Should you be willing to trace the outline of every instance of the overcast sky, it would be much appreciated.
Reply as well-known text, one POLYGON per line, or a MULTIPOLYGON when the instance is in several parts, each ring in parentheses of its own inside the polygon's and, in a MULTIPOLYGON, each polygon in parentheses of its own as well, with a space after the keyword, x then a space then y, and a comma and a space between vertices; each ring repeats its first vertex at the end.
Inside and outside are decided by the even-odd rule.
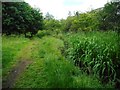
POLYGON ((73 13, 74 11, 78 11, 82 12, 89 11, 89 10, 99 8, 104 6, 104 4, 106 4, 108 0, 24 0, 31 5, 33 7, 41 8, 40 9, 42 12, 44 16, 47 12, 48 12, 53 15, 56 19, 60 19, 64 18, 64 19, 68 16, 68 12, 71 11, 73 13))

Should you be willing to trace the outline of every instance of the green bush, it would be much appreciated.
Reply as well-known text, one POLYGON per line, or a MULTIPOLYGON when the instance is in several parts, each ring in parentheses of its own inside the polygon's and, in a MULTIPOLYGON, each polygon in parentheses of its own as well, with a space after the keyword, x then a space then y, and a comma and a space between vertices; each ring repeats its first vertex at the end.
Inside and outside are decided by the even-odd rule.
POLYGON ((39 30, 37 34, 35 35, 40 38, 41 38, 46 35, 50 35, 50 31, 46 30, 39 30))

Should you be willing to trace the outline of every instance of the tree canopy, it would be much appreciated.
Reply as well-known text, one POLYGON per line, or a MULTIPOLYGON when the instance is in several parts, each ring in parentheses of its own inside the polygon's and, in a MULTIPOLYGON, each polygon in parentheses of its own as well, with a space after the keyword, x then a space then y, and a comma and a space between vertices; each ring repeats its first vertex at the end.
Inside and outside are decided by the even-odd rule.
POLYGON ((25 34, 30 33, 31 36, 37 33, 37 31, 42 29, 43 27, 43 18, 42 14, 39 9, 32 8, 28 3, 24 2, 2 2, 2 19, 3 33, 7 34, 5 35, 16 34, 23 34, 27 35, 25 34))
POLYGON ((117 30, 117 32, 120 28, 120 1, 115 2, 117 1, 113 1, 111 2, 106 4, 102 11, 99 13, 101 13, 101 17, 100 24, 101 22, 100 29, 108 30, 112 29, 113 30, 117 30))

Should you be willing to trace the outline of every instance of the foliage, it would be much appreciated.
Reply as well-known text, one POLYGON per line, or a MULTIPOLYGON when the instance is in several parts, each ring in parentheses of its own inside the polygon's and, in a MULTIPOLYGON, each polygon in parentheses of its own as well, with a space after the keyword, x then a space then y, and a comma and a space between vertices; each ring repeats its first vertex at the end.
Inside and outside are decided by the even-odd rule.
POLYGON ((98 30, 98 21, 96 16, 97 14, 97 10, 96 12, 94 11, 95 12, 91 11, 91 12, 84 13, 80 13, 80 14, 77 12, 76 11, 77 15, 75 13, 75 16, 70 16, 66 19, 65 24, 64 31, 66 32, 70 31, 74 32, 83 31, 93 31, 98 30))
POLYGON ((59 47, 63 47, 63 42, 60 40, 50 36, 46 36, 41 39, 37 39, 33 40, 38 42, 35 47, 35 52, 33 52, 33 62, 29 67, 28 65, 27 69, 21 76, 17 81, 15 85, 15 88, 22 88, 20 87, 29 88, 27 87, 36 88, 77 88, 85 88, 89 87, 98 88, 102 87, 102 86, 99 81, 95 77, 86 75, 87 74, 82 74, 78 68, 74 66, 75 65, 71 62, 65 59, 61 54, 59 47), (80 82, 83 81, 85 82, 80 82))
POLYGON ((104 10, 101 10, 99 14, 100 14, 100 18, 101 18, 99 22, 100 22, 100 29, 105 30, 112 30, 119 31, 120 27, 120 1, 116 2, 110 2, 105 5, 103 9, 104 10))
POLYGON ((32 36, 37 33, 37 30, 41 30, 43 26, 42 25, 43 18, 42 17, 42 13, 40 13, 40 10, 32 8, 28 3, 22 2, 3 2, 2 5, 2 19, 3 33, 7 34, 5 35, 18 34, 24 34, 26 35, 29 31, 31 35, 32 36))
POLYGON ((61 24, 60 24, 59 20, 51 19, 45 19, 44 22, 44 29, 46 30, 55 31, 55 33, 57 29, 61 28, 61 24))
POLYGON ((100 79, 104 82, 115 81, 118 77, 118 68, 120 65, 119 58, 120 60, 119 53, 119 44, 118 46, 117 41, 118 37, 115 35, 118 35, 114 32, 107 32, 105 33, 101 32, 101 33, 96 32, 93 32, 89 33, 84 33, 72 35, 70 35, 66 41, 68 46, 67 51, 67 56, 69 59, 74 61, 75 65, 80 67, 81 69, 82 70, 87 73, 90 74, 98 75, 100 79))
POLYGON ((2 54, 3 66, 3 80, 12 68, 18 61, 19 57, 24 60, 28 59, 32 60, 32 64, 28 65, 25 72, 23 72, 17 80, 14 87, 21 88, 26 88, 30 87, 35 88, 43 88, 41 87, 48 88, 98 88, 105 87, 111 88, 114 84, 120 86, 120 69, 119 71, 120 65, 120 37, 115 31, 119 32, 120 28, 120 4, 119 0, 117 2, 114 0, 111 2, 107 3, 104 7, 84 13, 80 13, 77 11, 73 17, 69 11, 69 16, 65 19, 57 20, 50 14, 48 12, 43 20, 42 14, 39 9, 32 8, 30 5, 24 2, 14 2, 8 3, 4 2, 2 3, 3 7, 2 9, 3 13, 3 34, 10 35, 12 36, 3 36, 2 54), (35 33, 37 37, 36 37, 31 40, 26 39, 22 37, 17 37, 12 34, 23 34, 27 37, 28 36, 32 37, 35 33), (100 30, 107 30, 110 32, 105 32, 100 30), (101 80, 104 86, 101 86, 101 80), (97 32, 97 30, 101 31, 102 32, 97 32))
POLYGON ((55 35, 61 32, 62 32, 63 24, 62 22, 61 24, 61 20, 56 20, 53 15, 52 15, 48 13, 45 15, 44 21, 43 25, 44 23, 44 30, 50 31, 52 35, 55 35))
POLYGON ((89 31, 104 30, 114 30, 119 32, 120 22, 119 17, 120 19, 120 1, 118 1, 120 0, 116 1, 112 0, 114 1, 109 2, 106 4, 105 5, 103 8, 99 8, 94 10, 88 11, 90 12, 80 13, 77 11, 74 16, 68 16, 66 20, 62 23, 66 24, 62 26, 64 27, 63 30, 65 32, 69 32, 73 31, 71 32, 84 31, 89 31))
POLYGON ((37 34, 35 35, 40 38, 41 38, 46 35, 50 35, 51 32, 47 30, 39 30, 37 34))

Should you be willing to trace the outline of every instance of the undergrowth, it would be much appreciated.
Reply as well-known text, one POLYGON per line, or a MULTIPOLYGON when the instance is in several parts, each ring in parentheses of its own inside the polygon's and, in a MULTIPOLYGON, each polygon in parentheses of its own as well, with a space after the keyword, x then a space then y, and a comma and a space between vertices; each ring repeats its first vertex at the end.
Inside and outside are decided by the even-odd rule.
POLYGON ((35 49, 38 51, 33 52, 33 54, 34 62, 30 65, 27 68, 26 73, 25 71, 17 81, 15 85, 15 88, 22 88, 20 87, 27 88, 62 88, 90 88, 88 87, 95 88, 102 88, 102 87, 101 83, 97 80, 97 78, 92 76, 90 77, 87 75, 82 73, 79 68, 78 68, 71 62, 65 59, 62 55, 60 51, 59 47, 64 47, 63 42, 60 40, 53 37, 43 37, 43 38, 36 41, 40 42, 36 45, 35 49))
POLYGON ((91 74, 98 77, 101 82, 105 84, 106 83, 112 82, 116 82, 117 79, 119 79, 119 73, 118 73, 120 65, 120 59, 119 55, 120 51, 119 46, 117 42, 118 40, 117 33, 115 32, 90 32, 84 33, 80 32, 82 33, 72 34, 68 34, 67 38, 65 39, 65 43, 67 43, 65 47, 66 49, 65 54, 69 60, 72 60, 76 66, 80 67, 81 70, 85 72, 89 75, 91 74))

